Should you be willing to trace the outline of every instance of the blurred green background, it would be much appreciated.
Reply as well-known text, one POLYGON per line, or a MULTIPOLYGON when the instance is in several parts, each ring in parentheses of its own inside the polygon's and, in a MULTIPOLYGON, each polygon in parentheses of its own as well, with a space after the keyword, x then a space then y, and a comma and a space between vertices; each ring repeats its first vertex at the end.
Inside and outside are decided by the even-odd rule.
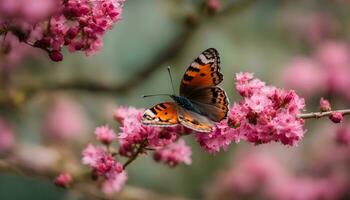
MULTIPOLYGON (((94 126, 107 123, 117 127, 112 118, 113 109, 120 105, 146 108, 167 99, 160 97, 142 99, 142 95, 147 94, 171 92, 171 85, 165 67, 171 66, 176 89, 182 76, 189 63, 202 51, 210 47, 216 48, 221 56, 221 64, 224 77, 223 85, 232 102, 238 98, 233 85, 234 73, 242 71, 254 72, 256 76, 268 83, 283 87, 283 80, 281 73, 285 64, 296 54, 308 53, 309 49, 305 42, 295 37, 293 32, 289 31, 285 21, 287 12, 299 12, 303 13, 322 12, 327 9, 342 17, 349 15, 345 7, 329 7, 326 1, 286 1, 280 0, 248 1, 243 6, 228 11, 224 14, 198 14, 204 1, 176 0, 126 0, 123 12, 123 19, 105 36, 103 49, 91 58, 81 54, 71 54, 66 51, 64 61, 56 64, 44 59, 32 59, 20 65, 13 76, 16 85, 35 91, 16 112, 6 113, 12 116, 17 134, 27 142, 36 143, 40 141, 41 126, 47 105, 57 93, 72 97, 86 112, 89 122, 88 133, 92 139, 94 126), (114 89, 96 92, 73 86, 79 85, 94 84, 114 89), (64 89, 56 85, 66 85, 64 89)), ((160 193, 196 199, 201 198, 206 185, 210 182, 217 171, 223 168, 230 162, 237 145, 232 144, 230 150, 211 155, 203 151, 192 136, 186 136, 186 140, 191 144, 193 151, 193 164, 189 166, 181 165, 175 168, 169 168, 154 162, 150 156, 143 156, 128 168, 129 178, 127 184, 152 190, 160 193)), ((64 190, 57 188, 50 183, 9 175, 0 175, 0 199, 6 200, 15 199, 75 199, 76 197, 66 195, 64 190)), ((231 3, 236 3, 241 1, 223 1, 223 9, 231 3)))

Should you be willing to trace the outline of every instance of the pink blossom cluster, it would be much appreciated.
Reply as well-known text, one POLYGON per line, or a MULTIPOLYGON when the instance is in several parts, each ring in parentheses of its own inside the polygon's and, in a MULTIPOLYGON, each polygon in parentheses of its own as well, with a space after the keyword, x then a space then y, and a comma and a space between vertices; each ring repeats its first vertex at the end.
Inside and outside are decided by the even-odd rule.
POLYGON ((0 0, 0 34, 10 33, 16 36, 20 41, 35 47, 45 50, 53 61, 61 61, 63 58, 62 49, 65 45, 71 52, 80 51, 84 51, 87 55, 91 55, 100 50, 103 44, 102 40, 105 33, 112 28, 113 25, 121 19, 122 6, 126 0, 57 0, 53 1, 33 0, 28 1, 18 0, 0 0))
POLYGON ((210 152, 217 152, 222 148, 226 149, 232 141, 236 142, 243 140, 256 144, 256 145, 275 141, 287 145, 294 146, 303 136, 305 132, 304 127, 304 121, 296 117, 305 106, 304 99, 300 97, 292 90, 288 91, 272 86, 268 86, 260 80, 253 77, 253 74, 247 73, 238 73, 235 80, 236 88, 239 93, 244 99, 232 105, 228 115, 228 119, 218 123, 213 132, 206 134, 196 134, 196 138, 200 145, 210 152))
POLYGON ((180 136, 187 131, 184 127, 180 126, 162 128, 158 127, 150 126, 146 126, 141 123, 142 115, 144 110, 140 109, 120 107, 116 110, 114 114, 114 118, 120 123, 120 131, 118 138, 120 145, 119 150, 119 154, 126 157, 132 157, 140 146, 142 146, 145 148, 151 148, 156 150, 154 157, 157 161, 161 161, 171 166, 176 165, 180 163, 191 164, 191 149, 187 146, 183 140, 179 140, 180 136))
POLYGON ((122 164, 117 161, 113 156, 111 152, 108 151, 105 147, 101 146, 97 146, 90 144, 83 150, 82 154, 83 158, 82 159, 83 164, 87 165, 91 167, 93 176, 97 179, 102 179, 103 183, 102 184, 102 190, 105 194, 110 195, 121 190, 127 179, 127 174, 124 170, 122 164))
POLYGON ((97 179, 102 179, 102 191, 108 195, 112 194, 121 190, 127 179, 127 172, 124 170, 130 160, 130 162, 138 156, 148 151, 154 151, 154 159, 167 165, 173 167, 181 163, 191 164, 191 156, 192 152, 189 146, 186 145, 184 140, 178 138, 187 130, 180 126, 176 127, 162 128, 142 125, 141 118, 143 113, 142 109, 120 107, 114 112, 114 117, 120 124, 120 133, 116 134, 113 129, 106 125, 95 128, 96 139, 103 144, 100 147, 89 143, 82 153, 82 163, 91 167, 93 177, 97 179), (128 159, 123 166, 115 156, 124 157, 128 159), (114 149, 113 143, 118 141, 119 145, 116 152, 114 149))
POLYGON ((286 200, 313 200, 324 199, 326 200, 339 199, 345 195, 347 182, 345 177, 332 173, 324 175, 319 175, 301 174, 297 175, 292 173, 290 169, 282 164, 280 159, 278 159, 270 153, 262 152, 251 152, 243 156, 239 156, 231 167, 217 176, 216 179, 210 187, 207 193, 207 199, 244 199, 248 198, 257 199, 286 200))
POLYGON ((182 162, 188 165, 192 163, 191 155, 192 153, 191 148, 186 145, 184 139, 180 139, 176 142, 168 145, 163 148, 158 149, 154 154, 154 158, 156 161, 160 161, 172 167, 177 165, 182 162))
POLYGON ((305 95, 310 96, 324 94, 336 94, 347 99, 350 99, 350 91, 348 88, 350 84, 349 73, 350 75, 350 49, 349 44, 345 41, 324 41, 316 46, 314 52, 309 56, 297 56, 288 63, 284 72, 284 79, 288 87, 294 88, 305 95))
POLYGON ((47 113, 46 113, 42 128, 44 138, 55 142, 60 141, 75 141, 83 137, 88 125, 88 120, 86 114, 83 110, 79 104, 72 99, 68 97, 64 96, 56 95, 54 100, 48 107, 47 113))

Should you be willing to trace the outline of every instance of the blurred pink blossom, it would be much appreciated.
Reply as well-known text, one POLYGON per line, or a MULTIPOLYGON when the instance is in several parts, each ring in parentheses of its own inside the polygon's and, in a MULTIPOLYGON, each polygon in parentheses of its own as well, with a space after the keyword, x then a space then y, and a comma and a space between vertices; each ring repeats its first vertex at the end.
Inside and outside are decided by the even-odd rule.
POLYGON ((350 50, 349 45, 345 42, 330 41, 326 41, 318 46, 315 56, 315 59, 319 61, 323 67, 328 76, 327 81, 327 86, 330 91, 338 92, 338 93, 342 94, 342 93, 350 97, 350 90, 349 92, 350 81, 349 77, 350 71, 350 50))
POLYGON ((192 160, 191 158, 192 152, 190 147, 186 145, 185 141, 182 139, 180 139, 176 142, 168 145, 162 148, 157 150, 154 154, 154 158, 156 161, 163 162, 168 165, 172 167, 176 166, 180 163, 184 163, 188 165, 192 164, 192 160))
POLYGON ((315 53, 308 58, 302 58, 298 57, 291 60, 289 64, 286 65, 284 75, 287 86, 294 88, 306 95, 311 96, 318 93, 334 93, 339 94, 346 98, 350 99, 350 90, 348 89, 350 85, 350 80, 348 77, 350 73, 350 48, 346 41, 325 41, 316 46, 315 53))
MULTIPOLYGON (((340 144, 345 145, 349 145, 350 143, 350 123, 347 123, 347 124, 343 126, 336 131, 336 141, 340 144)), ((350 155, 350 151, 349 149, 349 153, 350 155)))
POLYGON ((98 140, 104 144, 108 145, 115 140, 116 140, 117 137, 114 131, 107 125, 103 126, 101 126, 96 128, 95 130, 95 134, 96 134, 98 140))
POLYGON ((103 184, 102 187, 102 191, 107 195, 111 195, 114 193, 120 192, 125 184, 128 178, 127 173, 124 171, 118 174, 114 174, 114 177, 106 180, 103 184))
POLYGON ((43 131, 48 139, 58 139, 67 141, 73 139, 77 139, 85 135, 87 127, 87 118, 80 105, 73 101, 73 100, 66 97, 58 97, 53 103, 50 107, 46 116, 43 126, 43 131))
POLYGON ((56 185, 60 187, 67 188, 68 188, 72 182, 72 177, 69 173, 65 172, 64 172, 60 174, 55 178, 54 182, 55 184, 56 185))
POLYGON ((122 164, 117 161, 107 150, 102 147, 96 146, 90 144, 82 151, 82 163, 91 167, 93 175, 98 178, 102 178, 103 180, 102 186, 102 190, 105 194, 109 195, 115 192, 119 192, 127 179, 127 175, 123 168, 122 164))
POLYGON ((0 153, 5 153, 10 150, 12 149, 15 144, 15 140, 14 131, 12 125, 9 124, 5 119, 1 118, 0 119, 0 153))
POLYGON ((315 95, 313 94, 323 92, 326 90, 326 86, 327 74, 317 62, 312 59, 304 57, 296 57, 291 60, 285 67, 285 72, 284 70, 283 78, 285 82, 289 87, 301 92, 305 95, 310 96, 315 95))
POLYGON ((295 36, 299 39, 302 39, 313 45, 315 45, 335 35, 339 29, 339 25, 335 19, 330 15, 324 13, 306 13, 300 12, 293 10, 285 12, 284 21, 286 29, 293 34, 290 35, 295 36))
POLYGON ((62 0, 49 0, 51 1, 45 0, 0 0, 0 22, 6 20, 6 21, 15 22, 27 23, 34 24, 46 19, 56 11, 57 7, 62 0))
POLYGON ((330 102, 322 97, 320 100, 320 111, 322 112, 326 112, 331 110, 331 107, 330 102))
POLYGON ((334 174, 330 174, 315 176, 305 173, 293 173, 292 169, 286 166, 286 163, 282 163, 282 160, 277 158, 272 152, 256 151, 252 151, 247 153, 238 155, 234 161, 234 164, 227 170, 220 173, 212 184, 208 189, 207 195, 207 199, 251 199, 292 200, 316 200, 320 199, 331 200, 340 199, 344 194, 347 182, 345 177, 334 174))
POLYGON ((222 7, 222 5, 221 0, 207 0, 207 5, 209 9, 213 11, 217 11, 221 9, 222 7))
POLYGON ((24 44, 20 42, 16 36, 10 33, 8 33, 5 39, 5 36, 0 36, 0 58, 1 56, 0 68, 6 71, 10 71, 14 69, 16 66, 20 64, 23 59, 30 57, 37 57, 40 55, 39 51, 35 50, 29 46, 24 44))

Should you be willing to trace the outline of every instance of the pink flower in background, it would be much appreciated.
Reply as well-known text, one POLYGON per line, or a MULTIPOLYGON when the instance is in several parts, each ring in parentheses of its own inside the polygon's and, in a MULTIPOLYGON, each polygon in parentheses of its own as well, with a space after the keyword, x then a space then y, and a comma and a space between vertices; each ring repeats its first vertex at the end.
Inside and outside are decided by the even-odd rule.
POLYGON ((50 108, 46 116, 43 126, 43 131, 46 137, 50 139, 59 139, 69 141, 67 140, 76 139, 83 136, 85 134, 87 127, 87 118, 80 105, 68 98, 64 97, 60 97, 54 101, 50 108))
POLYGON ((125 184, 128 178, 127 174, 124 170, 122 173, 116 174, 112 177, 103 182, 102 187, 102 191, 107 195, 111 195, 114 193, 120 192, 123 187, 125 184))
POLYGON ((168 165, 172 167, 176 166, 180 163, 184 163, 188 165, 192 163, 192 159, 191 158, 192 152, 190 147, 186 145, 184 140, 180 139, 175 143, 173 143, 166 146, 162 148, 157 150, 154 154, 154 158, 156 161, 163 162, 168 165))
POLYGON ((55 13, 57 8, 61 2, 61 0, 49 0, 51 1, 43 0, 0 0, 0 21, 14 22, 22 24, 22 25, 26 23, 30 24, 34 24, 46 19, 50 16, 55 13))
POLYGON ((4 36, 0 36, 0 57, 1 55, 0 69, 2 69, 5 71, 9 71, 13 70, 16 66, 20 64, 23 59, 30 57, 37 57, 41 55, 39 50, 33 50, 31 47, 20 42, 16 36, 10 33, 8 33, 4 39, 4 36))
POLYGON ((229 169, 222 172, 218 175, 212 185, 208 188, 207 199, 260 199, 283 200, 314 200, 323 199, 327 200, 340 199, 344 194, 347 182, 346 178, 329 172, 322 175, 311 175, 308 171, 301 173, 301 171, 297 171, 293 173, 292 168, 287 166, 283 161, 271 152, 257 151, 253 151, 245 154, 238 155, 229 169))
POLYGON ((297 39, 301 39, 307 42, 312 45, 315 45, 325 40, 326 39, 336 35, 339 29, 339 25, 337 21, 330 15, 326 15, 328 14, 324 12, 316 13, 309 13, 301 12, 292 9, 291 11, 284 12, 284 21, 286 29, 290 32, 292 37, 297 37, 297 39))
POLYGON ((5 153, 13 148, 15 142, 15 138, 13 129, 11 125, 4 119, 0 118, 0 153, 5 153))
POLYGON ((105 194, 109 195, 115 192, 120 191, 122 187, 125 183, 127 179, 127 175, 123 168, 122 164, 117 161, 107 150, 101 147, 96 146, 89 144, 82 152, 82 163, 91 167, 93 175, 103 180, 102 185, 102 190, 105 194))
POLYGON ((210 10, 215 11, 217 11, 221 9, 222 7, 222 5, 221 0, 207 0, 207 6, 210 10))
POLYGON ((315 58, 321 63, 328 76, 327 81, 327 85, 331 91, 342 93, 349 96, 350 94, 349 90, 350 82, 349 76, 350 72, 350 50, 349 46, 346 42, 336 41, 326 41, 318 46, 315 54, 315 58))
POLYGON ((322 97, 320 100, 320 111, 322 112, 326 112, 331 110, 331 107, 330 102, 322 97))
POLYGON ((350 73, 350 48, 346 41, 325 41, 316 46, 315 53, 309 58, 302 58, 298 57, 292 60, 286 67, 284 74, 285 80, 288 87, 294 88, 308 96, 321 93, 336 93, 350 99, 350 90, 348 89, 350 85, 350 80, 348 77, 350 73))
POLYGON ((311 96, 318 93, 326 91, 326 86, 327 74, 317 62, 312 59, 304 57, 296 57, 291 60, 285 67, 285 71, 284 72, 283 77, 287 86, 303 93, 304 95, 311 96))
POLYGON ((62 48, 65 46, 72 52, 79 51, 84 51, 87 55, 91 55, 100 50, 103 45, 103 36, 109 30, 121 19, 122 7, 126 0, 66 0, 55 0, 51 1, 43 0, 0 0, 0 20, 1 28, 6 32, 11 33, 17 37, 19 41, 27 43, 35 47, 40 48, 47 52, 52 61, 58 62, 63 60, 62 48))
POLYGON ((107 125, 103 126, 101 126, 96 128, 95 130, 95 134, 96 134, 98 140, 103 143, 107 145, 111 144, 117 137, 114 131, 107 125))
MULTIPOLYGON (((350 123, 347 123, 347 124, 343 126, 336 131, 336 139, 337 143, 338 143, 342 145, 349 145, 350 143, 350 123)), ((349 152, 350 154, 350 151, 349 152)))
POLYGON ((64 173, 59 174, 55 179, 54 181, 55 185, 60 186, 58 187, 68 188, 72 182, 73 181, 72 176, 68 173, 64 172, 64 173))

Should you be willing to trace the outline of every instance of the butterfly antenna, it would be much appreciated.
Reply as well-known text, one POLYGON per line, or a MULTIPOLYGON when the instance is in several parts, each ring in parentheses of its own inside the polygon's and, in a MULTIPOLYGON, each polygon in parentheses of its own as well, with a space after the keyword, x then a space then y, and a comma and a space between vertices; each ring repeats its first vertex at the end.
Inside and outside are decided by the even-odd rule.
POLYGON ((153 94, 151 95, 143 95, 142 97, 144 98, 158 96, 172 96, 169 94, 153 94))
POLYGON ((169 76, 171 83, 174 96, 175 94, 175 90, 172 77, 170 67, 169 65, 167 68, 169 75, 169 76))

